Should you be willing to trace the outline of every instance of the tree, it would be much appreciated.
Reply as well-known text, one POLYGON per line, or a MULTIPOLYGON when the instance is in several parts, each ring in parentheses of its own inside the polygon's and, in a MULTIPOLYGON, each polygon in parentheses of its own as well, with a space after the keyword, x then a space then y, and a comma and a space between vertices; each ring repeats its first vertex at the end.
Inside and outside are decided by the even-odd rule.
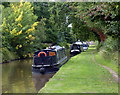
POLYGON ((23 3, 22 2, 20 3, 10 3, 10 7, 3 8, 3 20, 2 27, 3 31, 2 32, 3 37, 2 42, 3 47, 5 47, 11 51, 15 52, 22 58, 23 56, 24 58, 27 53, 32 51, 33 49, 33 44, 34 46, 33 40, 34 42, 36 38, 35 35, 36 31, 37 33, 36 29, 36 25, 37 26, 39 22, 36 22, 37 18, 38 17, 33 14, 33 6, 32 8, 31 3, 27 2, 23 3))
POLYGON ((41 2, 37 3, 34 3, 34 12, 38 17, 39 19, 37 20, 40 20, 44 18, 46 18, 45 23, 44 21, 45 25, 45 27, 46 41, 44 42, 57 43, 66 41, 70 42, 72 38, 70 33, 68 32, 70 31, 68 27, 67 27, 69 23, 66 23, 66 17, 69 16, 70 9, 69 8, 67 3, 59 3, 61 2, 54 3, 41 2))

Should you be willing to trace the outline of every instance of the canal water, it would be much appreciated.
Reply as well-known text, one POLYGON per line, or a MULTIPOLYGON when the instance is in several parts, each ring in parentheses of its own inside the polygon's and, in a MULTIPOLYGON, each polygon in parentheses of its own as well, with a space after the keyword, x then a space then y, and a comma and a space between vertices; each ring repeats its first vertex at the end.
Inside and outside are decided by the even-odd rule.
POLYGON ((48 74, 42 75, 39 73, 32 72, 32 68, 31 66, 33 62, 33 60, 31 59, 24 59, 26 60, 21 60, 13 61, 9 63, 2 64, 2 93, 37 93, 43 86, 44 88, 45 83, 49 81, 50 77, 51 79, 54 74, 48 74))

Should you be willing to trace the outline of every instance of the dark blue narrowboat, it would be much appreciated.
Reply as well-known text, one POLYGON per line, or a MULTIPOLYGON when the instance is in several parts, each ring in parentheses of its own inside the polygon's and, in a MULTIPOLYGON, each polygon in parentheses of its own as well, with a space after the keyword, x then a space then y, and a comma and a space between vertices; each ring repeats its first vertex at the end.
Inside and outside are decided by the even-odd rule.
POLYGON ((79 41, 78 41, 74 43, 70 46, 70 54, 75 55, 80 53, 83 52, 83 46, 82 45, 83 43, 79 41))
POLYGON ((57 46, 54 46, 50 47, 47 49, 45 49, 35 52, 34 55, 33 61, 34 60, 32 67, 32 70, 42 73, 50 73, 56 71, 58 71, 60 66, 66 62, 67 61, 67 57, 65 52, 65 48, 63 47, 57 46))

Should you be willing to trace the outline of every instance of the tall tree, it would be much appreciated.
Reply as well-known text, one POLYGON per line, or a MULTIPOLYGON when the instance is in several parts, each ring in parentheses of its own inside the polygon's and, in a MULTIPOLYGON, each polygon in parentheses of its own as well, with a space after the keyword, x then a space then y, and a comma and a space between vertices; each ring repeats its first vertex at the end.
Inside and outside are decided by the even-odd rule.
POLYGON ((50 3, 40 2, 38 3, 34 3, 34 13, 38 16, 39 20, 43 18, 46 18, 45 25, 45 30, 46 28, 45 32, 47 37, 46 38, 46 42, 57 43, 65 41, 69 41, 67 42, 71 41, 72 38, 70 33, 68 32, 70 31, 68 27, 67 27, 69 23, 66 23, 66 17, 69 16, 70 10, 68 4, 69 3, 62 3, 58 2, 56 3, 54 2, 50 3))
POLYGON ((27 53, 32 51, 34 43, 32 42, 36 39, 35 35, 36 31, 36 26, 37 26, 39 22, 36 22, 37 18, 38 17, 33 14, 33 6, 32 8, 31 3, 27 2, 23 3, 22 2, 20 3, 10 3, 10 7, 7 7, 3 8, 3 17, 2 30, 3 28, 2 32, 3 38, 2 36, 3 40, 2 41, 3 47, 5 47, 11 51, 13 51, 17 53, 20 57, 25 57, 25 53, 26 55, 27 53))

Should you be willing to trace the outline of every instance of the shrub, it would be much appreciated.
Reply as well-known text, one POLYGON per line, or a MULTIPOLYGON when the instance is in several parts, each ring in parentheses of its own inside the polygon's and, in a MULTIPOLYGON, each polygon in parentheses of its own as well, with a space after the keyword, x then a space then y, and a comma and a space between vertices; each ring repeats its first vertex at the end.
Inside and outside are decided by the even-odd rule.
POLYGON ((11 60, 18 59, 19 58, 15 52, 12 52, 10 51, 6 48, 2 48, 2 62, 6 62, 11 60))

